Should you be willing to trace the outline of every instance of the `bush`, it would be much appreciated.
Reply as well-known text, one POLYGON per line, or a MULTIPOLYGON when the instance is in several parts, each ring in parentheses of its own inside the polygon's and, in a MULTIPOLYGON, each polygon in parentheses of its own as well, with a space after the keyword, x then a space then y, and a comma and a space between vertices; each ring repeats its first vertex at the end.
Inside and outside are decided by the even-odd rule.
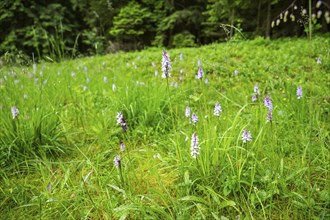
POLYGON ((175 35, 173 38, 173 43, 172 43, 174 47, 192 47, 196 46, 195 41, 195 36, 190 33, 187 31, 180 33, 175 35))

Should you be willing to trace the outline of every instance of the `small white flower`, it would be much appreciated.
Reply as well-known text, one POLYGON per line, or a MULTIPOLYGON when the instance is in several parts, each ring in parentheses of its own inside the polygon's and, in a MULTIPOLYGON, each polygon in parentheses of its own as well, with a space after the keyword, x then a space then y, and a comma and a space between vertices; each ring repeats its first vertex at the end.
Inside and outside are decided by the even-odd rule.
POLYGON ((192 115, 191 122, 195 124, 197 121, 198 123, 198 117, 194 112, 192 115))
POLYGON ((222 113, 222 109, 221 106, 218 101, 217 101, 214 108, 214 115, 216 116, 220 116, 220 113, 222 113))
POLYGON ((196 132, 194 132, 191 139, 191 155, 193 158, 197 158, 197 154, 198 155, 200 154, 199 150, 200 152, 200 147, 198 142, 199 142, 198 136, 197 136, 196 132))
POLYGON ((118 89, 117 88, 115 84, 112 84, 112 89, 114 92, 118 89))
POLYGON ((12 116, 13 119, 17 118, 19 114, 19 111, 16 106, 12 106, 11 110, 12 116))
POLYGON ((242 139, 243 143, 246 143, 248 141, 252 141, 252 136, 250 132, 248 130, 244 130, 242 134, 242 139))

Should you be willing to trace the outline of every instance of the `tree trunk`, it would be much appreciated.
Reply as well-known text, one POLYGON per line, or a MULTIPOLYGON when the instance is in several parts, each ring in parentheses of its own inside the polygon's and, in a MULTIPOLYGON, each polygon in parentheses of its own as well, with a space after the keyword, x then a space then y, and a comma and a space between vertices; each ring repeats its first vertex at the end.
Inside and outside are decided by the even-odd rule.
POLYGON ((267 12, 266 27, 266 33, 265 33, 267 38, 270 38, 271 30, 271 0, 268 0, 267 12))
POLYGON ((259 0, 258 7, 257 20, 257 24, 256 33, 259 34, 260 24, 260 18, 261 4, 261 0, 259 0))
POLYGON ((233 29, 234 22, 235 10, 233 9, 231 10, 230 21, 230 40, 233 36, 234 27, 233 29))
POLYGON ((308 18, 309 24, 309 38, 311 41, 312 37, 312 4, 311 0, 309 0, 308 7, 309 7, 308 11, 309 9, 309 20, 308 18))

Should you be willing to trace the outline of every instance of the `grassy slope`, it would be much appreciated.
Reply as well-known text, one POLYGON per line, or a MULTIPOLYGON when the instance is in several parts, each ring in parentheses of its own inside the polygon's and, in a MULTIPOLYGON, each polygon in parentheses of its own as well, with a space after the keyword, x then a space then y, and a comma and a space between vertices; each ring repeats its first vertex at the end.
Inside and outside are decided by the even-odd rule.
POLYGON ((44 63, 37 66, 35 71, 31 68, 9 68, 0 72, 1 82, 0 139, 1 152, 0 213, 4 219, 26 218, 59 219, 74 219, 87 217, 93 219, 110 219, 124 217, 131 219, 197 219, 202 218, 233 219, 238 215, 242 219, 304 219, 330 217, 329 190, 329 105, 330 39, 316 37, 312 42, 305 39, 287 39, 276 41, 257 39, 252 41, 210 45, 195 49, 177 49, 169 51, 172 62, 172 77, 168 82, 161 78, 161 49, 153 49, 132 53, 125 53, 67 61, 57 64, 44 63), (201 152, 196 161, 190 155, 190 140, 194 131, 198 134, 201 152), (263 98, 270 95, 274 106, 272 123, 266 121, 267 109, 263 105, 263 98), (116 123, 116 114, 119 110, 123 112, 128 122, 128 131, 125 135, 116 123), (185 116, 185 106, 190 106, 199 117, 199 121, 193 126, 185 116), (195 79, 199 59, 209 83, 195 79), (252 142, 242 144, 241 135, 244 129, 249 129, 253 138, 252 142), (253 87, 257 82, 261 91, 257 102, 252 102, 253 87), (220 103, 223 111, 219 117, 212 115, 216 100, 220 103), (113 159, 118 153, 122 159, 122 170, 117 169, 113 164, 113 159), (14 104, 20 111, 19 117, 13 120, 9 110, 14 104), (297 100, 296 90, 300 84, 303 89, 303 99, 297 100), (125 152, 120 152, 119 144, 122 140, 126 146, 125 152), (318 57, 322 57, 322 64, 315 63, 318 57), (112 90, 112 84, 116 84, 116 91, 112 90), (181 51, 184 60, 178 59, 181 51), (238 70, 238 75, 234 76, 234 70, 238 70))

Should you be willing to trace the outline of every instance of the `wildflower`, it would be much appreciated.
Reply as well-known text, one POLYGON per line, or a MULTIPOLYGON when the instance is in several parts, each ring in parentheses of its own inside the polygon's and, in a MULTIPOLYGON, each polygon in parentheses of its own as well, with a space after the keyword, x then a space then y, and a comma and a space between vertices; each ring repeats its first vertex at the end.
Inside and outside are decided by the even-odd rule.
POLYGON ((156 78, 158 75, 158 71, 156 70, 154 74, 155 74, 156 78))
POLYGON ((297 98, 300 99, 302 98, 303 90, 302 92, 302 87, 300 86, 298 86, 296 93, 297 94, 297 98))
POLYGON ((238 70, 234 70, 234 75, 238 76, 236 75, 238 75, 238 70))
POLYGON ((317 13, 317 18, 320 19, 322 15, 322 11, 320 9, 317 13))
POLYGON ((112 89, 114 92, 118 89, 117 88, 115 84, 112 84, 112 89))
POLYGON ((154 62, 152 62, 151 64, 155 69, 156 66, 154 62))
POLYGON ((258 101, 257 100, 257 99, 260 94, 259 87, 258 89, 258 84, 255 84, 254 89, 254 93, 252 97, 252 102, 258 101))
POLYGON ((51 192, 51 185, 50 181, 47 185, 47 188, 48 192, 51 192))
POLYGON ((120 155, 118 155, 114 157, 114 165, 118 168, 122 167, 121 166, 121 160, 120 155))
POLYGON ((220 114, 222 111, 222 109, 218 101, 217 101, 214 108, 214 115, 216 116, 220 116, 220 114))
POLYGON ((200 67, 199 67, 196 77, 198 79, 202 79, 204 75, 203 69, 200 67))
POLYGON ((193 158, 197 158, 197 154, 198 155, 200 154, 199 150, 200 152, 200 147, 198 143, 199 139, 198 141, 198 137, 196 133, 197 132, 194 132, 191 139, 191 155, 193 158))
POLYGON ((252 98, 252 102, 258 101, 257 100, 257 95, 253 95, 252 98))
POLYGON ((273 115, 272 114, 272 110, 269 110, 267 116, 267 122, 272 122, 273 115))
MULTIPOLYGON (((75 77, 75 72, 72 71, 71 74, 72 77, 75 77)), ((41 73, 41 75, 42 75, 42 74, 41 73)))
POLYGON ((208 84, 209 82, 208 78, 207 77, 204 81, 205 84, 208 84))
POLYGON ((264 103, 265 107, 267 107, 269 111, 272 111, 273 107, 272 104, 272 100, 268 97, 270 96, 266 96, 264 99, 264 103))
POLYGON ((136 69, 137 69, 137 64, 136 66, 135 62, 132 62, 133 67, 136 69))
POLYGON ((201 62, 199 58, 197 62, 198 66, 199 68, 201 66, 201 62))
POLYGON ((191 122, 195 124, 197 121, 198 123, 198 116, 194 113, 193 112, 191 122))
POLYGON ((120 145, 120 150, 123 152, 125 150, 125 146, 123 142, 121 142, 120 145))
POLYGON ((317 64, 322 64, 322 59, 321 58, 317 58, 317 64))
POLYGON ((187 106, 185 110, 185 115, 186 117, 190 117, 191 111, 190 107, 187 106))
POLYGON ((248 141, 252 141, 252 137, 250 132, 248 130, 244 130, 242 134, 242 139, 243 143, 246 143, 248 141))
POLYGON ((126 120, 125 119, 122 113, 123 112, 119 112, 118 114, 117 112, 117 118, 116 116, 117 120, 117 125, 121 125, 123 129, 124 132, 126 132, 127 128, 126 120))
POLYGON ((28 97, 27 93, 26 95, 25 93, 23 96, 24 99, 27 99, 28 97))
POLYGON ((180 59, 182 62, 183 58, 183 55, 181 51, 180 55, 180 59))
POLYGON ((318 8, 322 5, 322 1, 320 0, 318 2, 317 0, 316 7, 317 8, 318 8))
POLYGON ((254 89, 254 94, 256 95, 260 95, 260 90, 259 92, 258 84, 255 84, 254 89))
POLYGON ((163 70, 162 78, 167 78, 171 77, 170 72, 171 68, 172 69, 169 55, 168 54, 165 49, 164 51, 163 49, 162 64, 162 72, 163 70))
POLYGON ((86 73, 88 70, 89 69, 85 66, 84 65, 83 69, 86 73))
POLYGON ((104 83, 107 83, 108 81, 107 77, 105 75, 103 79, 104 83))
POLYGON ((13 119, 17 118, 19 114, 19 110, 15 107, 17 106, 12 106, 11 111, 13 119))
POLYGON ((86 91, 87 90, 87 86, 83 86, 83 90, 86 91))
POLYGON ((90 80, 87 76, 86 81, 87 85, 90 81, 90 80))
POLYGON ((173 88, 178 88, 178 83, 176 82, 171 82, 171 86, 175 87, 173 88))

